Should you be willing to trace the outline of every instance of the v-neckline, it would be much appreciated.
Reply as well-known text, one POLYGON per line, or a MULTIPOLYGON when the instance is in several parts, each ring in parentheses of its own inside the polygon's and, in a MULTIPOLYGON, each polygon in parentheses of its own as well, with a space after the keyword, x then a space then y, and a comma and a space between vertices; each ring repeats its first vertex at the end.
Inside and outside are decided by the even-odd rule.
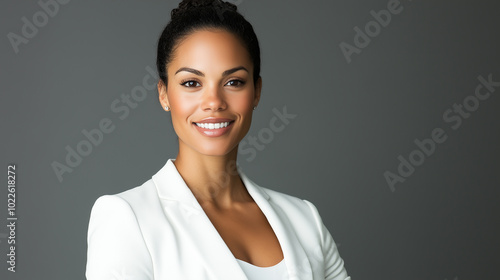
MULTIPOLYGON (((268 267, 273 267, 281 263, 284 259, 285 254, 283 251, 283 242, 270 221, 269 222, 268 216, 259 204, 258 198, 257 201, 251 191, 247 188, 245 180, 240 172, 240 170, 238 167, 238 174, 243 185, 246 190, 252 198, 255 203, 264 216, 275 236, 278 241, 283 258, 280 262, 274 265, 268 267)), ((248 262, 239 259, 235 257, 233 253, 213 223, 208 216, 204 209, 200 206, 202 210, 203 214, 207 219, 211 226, 211 230, 217 235, 220 240, 231 254, 235 260, 242 261, 252 266, 260 268, 269 268, 267 267, 260 267, 248 262)))

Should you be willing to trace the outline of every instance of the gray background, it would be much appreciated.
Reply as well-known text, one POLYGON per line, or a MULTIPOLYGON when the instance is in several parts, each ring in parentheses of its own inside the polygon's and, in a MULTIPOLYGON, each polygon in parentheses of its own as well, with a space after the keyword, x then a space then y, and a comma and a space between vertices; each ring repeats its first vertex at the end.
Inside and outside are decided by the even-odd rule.
MULTIPOLYGON (((363 29, 373 18, 369 11, 387 9, 388 0, 354 1, 279 1, 239 0, 238 8, 253 25, 261 43, 263 92, 249 135, 255 136, 270 124, 274 108, 298 115, 252 160, 240 153, 239 162, 251 179, 263 186, 313 201, 337 243, 349 274, 355 279, 497 279, 500 262, 499 183, 499 124, 500 86, 454 131, 443 119, 443 113, 474 93, 480 75, 500 82, 500 29, 499 4, 495 1, 401 1, 402 11, 398 14, 348 63, 338 46, 342 42, 353 44, 355 25, 363 29), (392 192, 383 175, 385 171, 397 173, 399 154, 406 158, 416 147, 413 140, 431 137, 431 130, 440 127, 448 137, 404 182, 396 184, 392 192)), ((154 68, 157 39, 177 1, 71 1, 60 8, 27 44, 21 44, 16 54, 6 35, 11 32, 20 35, 24 17, 31 21, 34 14, 42 10, 36 1, 2 1, 0 11, 1 169, 0 224, 7 224, 6 171, 8 163, 17 163, 17 273, 7 272, 5 226, 0 226, 0 279, 84 279, 88 219, 93 202, 100 195, 120 192, 141 184, 159 170, 168 159, 177 156, 177 141, 169 115, 160 108, 155 89, 122 121, 110 108, 111 103, 142 83, 148 65, 154 68), (70 173, 64 174, 61 183, 50 166, 55 160, 64 164, 67 144, 74 148, 84 137, 81 131, 95 129, 102 118, 110 118, 116 128, 70 173)))

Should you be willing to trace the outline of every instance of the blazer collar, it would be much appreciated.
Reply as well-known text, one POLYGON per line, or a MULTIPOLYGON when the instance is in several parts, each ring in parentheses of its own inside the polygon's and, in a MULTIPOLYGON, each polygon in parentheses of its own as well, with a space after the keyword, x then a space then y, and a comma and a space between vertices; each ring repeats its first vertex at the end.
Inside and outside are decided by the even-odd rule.
MULTIPOLYGON (((163 207, 177 226, 184 236, 190 237, 206 266, 210 268, 211 274, 218 280, 226 279, 233 280, 247 279, 232 253, 207 216, 199 203, 180 175, 173 163, 175 159, 169 159, 163 168, 152 177, 163 207)), ((264 189, 253 182, 242 172, 241 168, 237 163, 237 170, 247 190, 266 217, 275 233, 280 243, 290 279, 312 280, 312 267, 297 234, 292 226, 292 222, 286 211, 269 196, 264 189)))

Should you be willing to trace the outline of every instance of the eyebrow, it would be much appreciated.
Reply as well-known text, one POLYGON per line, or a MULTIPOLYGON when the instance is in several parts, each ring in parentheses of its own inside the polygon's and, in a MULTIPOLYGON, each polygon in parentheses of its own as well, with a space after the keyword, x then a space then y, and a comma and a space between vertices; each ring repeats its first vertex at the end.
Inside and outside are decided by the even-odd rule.
MULTIPOLYGON (((190 72, 199 76, 205 77, 205 74, 202 72, 198 70, 192 68, 186 67, 182 67, 176 71, 175 74, 175 75, 180 72, 183 71, 185 71, 190 72)), ((238 66, 231 69, 229 69, 223 72, 222 75, 224 77, 233 73, 240 70, 244 70, 247 72, 249 72, 246 68, 242 66, 238 66)))

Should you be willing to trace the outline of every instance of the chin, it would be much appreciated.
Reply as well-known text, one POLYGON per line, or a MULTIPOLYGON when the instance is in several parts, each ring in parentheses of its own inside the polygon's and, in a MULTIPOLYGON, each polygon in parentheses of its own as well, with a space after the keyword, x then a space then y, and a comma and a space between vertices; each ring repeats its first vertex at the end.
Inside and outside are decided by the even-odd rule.
POLYGON ((201 154, 208 156, 224 156, 228 154, 236 148, 237 146, 232 148, 230 147, 223 147, 219 145, 204 145, 206 146, 198 147, 196 150, 201 154))
POLYGON ((199 141, 194 145, 190 147, 195 150, 199 153, 203 155, 210 156, 224 156, 228 154, 233 150, 239 146, 237 145, 231 145, 224 143, 208 143, 205 141, 199 141))

